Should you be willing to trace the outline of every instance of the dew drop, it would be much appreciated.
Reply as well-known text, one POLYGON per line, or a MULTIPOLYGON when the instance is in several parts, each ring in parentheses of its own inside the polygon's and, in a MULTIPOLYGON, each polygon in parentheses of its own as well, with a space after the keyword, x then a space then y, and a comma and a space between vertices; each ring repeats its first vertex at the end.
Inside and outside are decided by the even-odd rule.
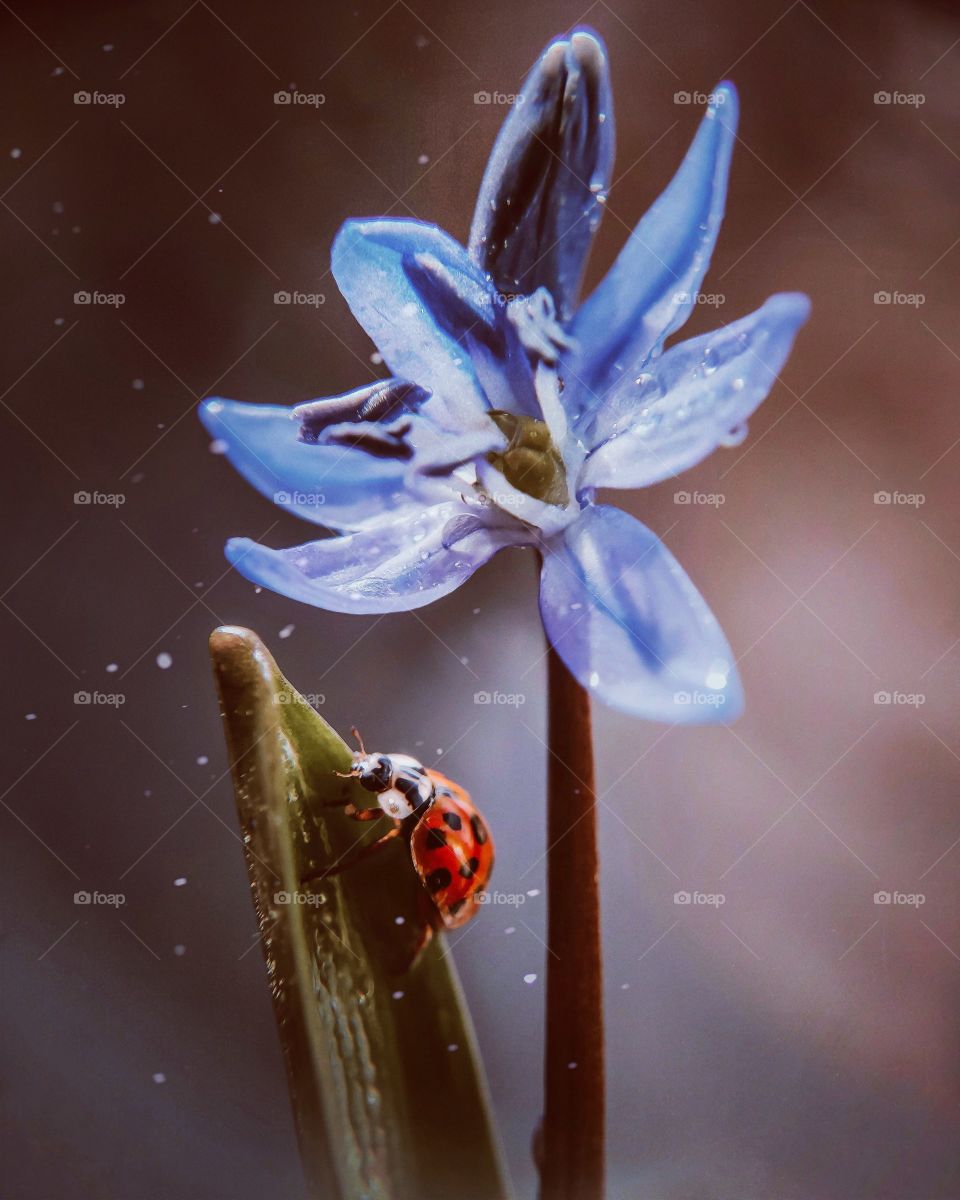
POLYGON ((719 445, 729 448, 738 446, 743 443, 749 431, 747 422, 743 421, 736 425, 726 433, 719 438, 719 445))
POLYGON ((535 973, 524 974, 523 978, 524 984, 531 985, 536 982, 537 978, 537 974, 535 973))
POLYGON ((165 670, 171 668, 173 660, 171 655, 168 652, 162 651, 156 657, 156 663, 158 667, 165 670))

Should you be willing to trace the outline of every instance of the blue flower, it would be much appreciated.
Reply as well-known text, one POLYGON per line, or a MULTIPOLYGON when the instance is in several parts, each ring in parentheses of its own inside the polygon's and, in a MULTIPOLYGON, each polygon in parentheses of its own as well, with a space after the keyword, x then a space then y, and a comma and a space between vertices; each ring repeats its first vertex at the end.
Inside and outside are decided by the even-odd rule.
POLYGON ((581 277, 610 181, 615 140, 606 53, 593 33, 579 31, 545 49, 501 131, 484 176, 467 249, 438 228, 413 220, 377 219, 346 222, 332 247, 332 272, 353 313, 376 344, 391 376, 349 394, 287 408, 208 399, 201 416, 237 468, 275 502, 339 534, 280 551, 232 538, 226 555, 247 578, 295 599, 338 612, 379 613, 417 608, 452 592, 501 548, 532 546, 542 555, 540 607, 547 636, 578 681, 600 700, 633 715, 669 721, 730 720, 743 701, 733 654, 713 614, 674 557, 652 531, 618 508, 595 502, 595 489, 647 487, 696 464, 715 449, 742 441, 748 420, 770 389, 810 308, 802 294, 775 294, 759 310, 715 332, 663 348, 691 313, 721 224, 737 117, 737 92, 726 82, 714 91, 698 132, 676 176, 630 236, 610 272, 584 303, 577 305, 581 277))

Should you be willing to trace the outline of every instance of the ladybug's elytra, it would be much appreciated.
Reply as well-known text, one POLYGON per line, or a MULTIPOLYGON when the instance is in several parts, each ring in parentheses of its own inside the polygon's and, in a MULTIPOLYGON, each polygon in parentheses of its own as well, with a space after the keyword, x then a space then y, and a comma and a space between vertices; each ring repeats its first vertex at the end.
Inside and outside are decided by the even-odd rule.
POLYGON ((340 872, 372 854, 399 835, 406 838, 414 868, 424 888, 422 909, 423 930, 413 958, 418 957, 436 929, 455 929, 465 924, 476 912, 492 872, 495 850, 487 825, 464 788, 406 754, 367 753, 357 730, 353 730, 361 749, 354 755, 352 769, 343 776, 357 779, 362 787, 377 796, 378 808, 360 809, 351 803, 344 804, 344 813, 356 821, 371 821, 386 816, 393 821, 393 827, 381 837, 361 848, 358 852, 324 872, 324 876, 340 872))

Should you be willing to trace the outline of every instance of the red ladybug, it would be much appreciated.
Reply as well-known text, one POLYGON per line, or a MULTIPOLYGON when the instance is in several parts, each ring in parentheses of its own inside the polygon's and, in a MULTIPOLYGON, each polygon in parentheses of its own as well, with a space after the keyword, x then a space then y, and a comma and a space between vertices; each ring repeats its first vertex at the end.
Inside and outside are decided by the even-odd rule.
POLYGON ((361 748, 354 756, 352 769, 344 777, 359 779, 361 786, 377 796, 378 808, 362 809, 347 803, 344 813, 356 821, 376 820, 385 815, 395 823, 388 832, 324 874, 336 874, 373 853, 398 836, 406 837, 414 867, 424 888, 423 935, 415 950, 414 960, 429 941, 434 930, 459 928, 471 919, 480 905, 493 868, 494 846, 487 825, 464 788, 405 754, 367 753, 356 729, 352 730, 361 748))

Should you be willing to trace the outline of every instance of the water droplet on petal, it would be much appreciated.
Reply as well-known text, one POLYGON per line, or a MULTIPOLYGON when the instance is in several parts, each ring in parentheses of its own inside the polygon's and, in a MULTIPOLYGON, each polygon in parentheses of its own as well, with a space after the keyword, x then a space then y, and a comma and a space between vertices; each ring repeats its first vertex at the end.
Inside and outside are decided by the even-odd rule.
POLYGON ((719 442, 720 445, 728 448, 739 446, 744 441, 748 434, 748 424, 745 420, 732 427, 727 433, 720 437, 719 442))

